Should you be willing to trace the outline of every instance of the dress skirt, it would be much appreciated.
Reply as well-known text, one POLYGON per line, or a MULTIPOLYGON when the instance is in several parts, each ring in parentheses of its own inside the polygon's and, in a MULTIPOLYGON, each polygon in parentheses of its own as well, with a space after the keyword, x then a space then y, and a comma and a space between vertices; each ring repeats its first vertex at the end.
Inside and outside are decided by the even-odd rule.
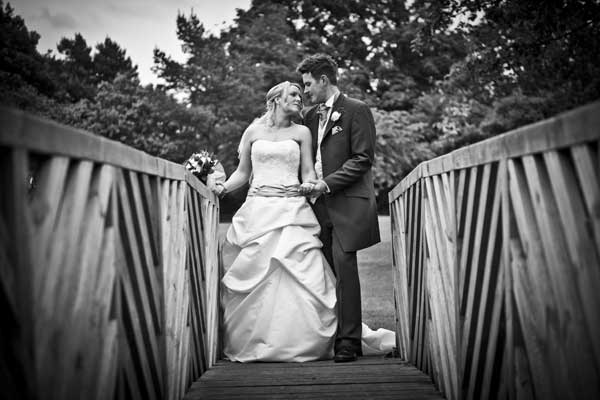
POLYGON ((321 251, 322 244, 318 238, 320 228, 317 220, 305 197, 249 196, 233 218, 224 245, 224 259, 225 271, 222 280, 222 303, 224 319, 224 354, 232 361, 300 362, 333 358, 333 343, 337 327, 335 278, 321 251))

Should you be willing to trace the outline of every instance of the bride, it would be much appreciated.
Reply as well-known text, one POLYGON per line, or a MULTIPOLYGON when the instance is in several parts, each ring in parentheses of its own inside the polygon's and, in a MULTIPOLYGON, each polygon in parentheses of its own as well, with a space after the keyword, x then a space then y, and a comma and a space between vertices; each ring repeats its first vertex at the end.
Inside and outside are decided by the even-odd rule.
MULTIPOLYGON (((299 362, 332 358, 337 323, 336 316, 336 292, 335 277, 321 250, 322 244, 318 238, 320 227, 306 197, 314 187, 307 181, 316 179, 311 148, 311 134, 308 128, 292 121, 302 110, 302 91, 299 85, 285 81, 271 88, 266 95, 267 112, 245 130, 240 143, 240 161, 236 170, 225 183, 218 184, 214 190, 221 196, 242 186, 252 178, 246 201, 234 216, 227 234, 224 250, 225 273, 222 282, 222 304, 224 315, 224 354, 232 361, 246 362, 260 361, 299 362)), ((394 332, 380 329, 375 333, 363 324, 363 349, 369 353, 390 351, 395 344, 394 332)))

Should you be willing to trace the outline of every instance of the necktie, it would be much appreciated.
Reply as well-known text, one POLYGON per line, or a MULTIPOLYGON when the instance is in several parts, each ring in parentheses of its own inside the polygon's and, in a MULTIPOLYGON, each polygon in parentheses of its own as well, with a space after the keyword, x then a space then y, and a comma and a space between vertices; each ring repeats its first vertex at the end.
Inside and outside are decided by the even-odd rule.
POLYGON ((326 121, 329 108, 328 106, 323 103, 319 104, 319 105, 317 109, 317 113, 319 114, 319 121, 320 125, 323 125, 325 122, 326 121))
POLYGON ((324 127, 327 120, 328 111, 330 107, 326 106, 324 103, 320 103, 317 109, 317 112, 319 116, 319 126, 317 140, 317 150, 315 160, 315 169, 318 179, 323 179, 322 163, 321 156, 321 151, 320 147, 321 143, 324 133, 324 127))

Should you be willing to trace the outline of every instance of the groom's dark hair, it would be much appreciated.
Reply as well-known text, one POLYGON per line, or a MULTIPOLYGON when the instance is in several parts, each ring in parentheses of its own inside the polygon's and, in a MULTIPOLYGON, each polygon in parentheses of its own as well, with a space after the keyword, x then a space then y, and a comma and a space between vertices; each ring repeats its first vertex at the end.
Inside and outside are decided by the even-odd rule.
POLYGON ((337 85, 337 71, 338 65, 332 57, 326 54, 319 53, 306 58, 301 62, 297 68, 297 70, 300 74, 309 73, 315 78, 319 78, 320 76, 325 75, 333 85, 337 85))

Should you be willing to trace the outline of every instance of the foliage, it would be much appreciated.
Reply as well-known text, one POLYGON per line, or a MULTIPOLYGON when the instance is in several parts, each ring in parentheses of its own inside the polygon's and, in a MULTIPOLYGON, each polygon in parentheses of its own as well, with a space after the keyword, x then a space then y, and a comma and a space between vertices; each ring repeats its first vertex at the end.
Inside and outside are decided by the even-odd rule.
POLYGON ((177 32, 179 39, 183 41, 183 49, 189 58, 183 63, 176 62, 159 49, 155 49, 154 54, 157 74, 167 82, 166 88, 180 90, 186 94, 188 104, 209 110, 214 116, 213 124, 210 128, 218 137, 217 157, 222 160, 225 168, 231 172, 237 164, 237 149, 241 135, 250 122, 264 112, 264 95, 271 86, 283 80, 296 80, 295 67, 301 56, 290 39, 290 31, 285 19, 284 7, 280 5, 266 4, 261 8, 238 12, 238 25, 228 32, 223 32, 220 37, 207 33, 196 14, 192 13, 187 17, 181 13, 177 17, 177 32))
POLYGON ((92 61, 96 82, 109 82, 113 80, 120 74, 126 75, 130 78, 137 78, 137 66, 134 66, 130 58, 126 56, 126 51, 115 42, 106 36, 105 41, 96 45, 97 52, 93 55, 92 61))
POLYGON ((2 0, 0 0, 0 66, 2 93, 9 91, 18 91, 22 88, 29 93, 33 92, 51 96, 55 90, 55 83, 42 56, 37 52, 36 47, 40 37, 35 31, 28 31, 24 21, 20 16, 14 15, 14 10, 8 3, 4 6, 2 0))
POLYGON ((540 120, 544 118, 543 110, 548 108, 548 97, 540 97, 524 96, 521 92, 517 92, 512 95, 500 99, 494 102, 493 107, 491 111, 481 125, 481 131, 490 135, 494 135, 503 133, 524 125, 540 120))
POLYGON ((54 68, 59 82, 63 82, 63 88, 67 95, 67 99, 71 101, 77 101, 81 99, 93 99, 96 94, 95 80, 91 49, 83 37, 78 32, 73 39, 68 39, 63 37, 57 46, 58 52, 65 57, 63 61, 53 58, 51 64, 54 68))
POLYGON ((109 38, 91 47, 79 33, 60 41, 56 53, 38 54, 36 47, 40 36, 27 28, 22 18, 0 0, 0 102, 47 116, 126 143, 154 155, 181 162, 202 147, 215 154, 229 173, 236 167, 239 138, 250 122, 264 112, 264 95, 270 87, 283 80, 300 81, 294 68, 305 55, 323 51, 334 56, 340 67, 339 85, 344 93, 364 100, 373 108, 377 129, 376 163, 373 170, 376 188, 384 202, 386 192, 421 162, 457 148, 600 98, 600 0, 550 0, 542 4, 529 0, 417 0, 411 1, 253 0, 248 10, 238 10, 233 25, 216 34, 207 32, 196 13, 179 13, 176 18, 177 34, 187 59, 179 63, 161 49, 154 49, 155 71, 165 85, 140 86, 137 70, 123 48, 109 38))
POLYGON ((131 79, 125 74, 117 76, 113 82, 104 82, 99 85, 95 101, 83 100, 67 108, 62 120, 67 123, 124 143, 153 155, 181 163, 194 151, 199 144, 210 149, 217 140, 208 134, 212 116, 200 107, 186 108, 164 92, 151 86, 142 87, 136 79, 131 79))
POLYGON ((429 147, 424 134, 424 125, 418 117, 404 110, 390 112, 377 109, 373 111, 376 126, 377 136, 374 175, 374 183, 378 191, 386 190, 394 186, 419 163, 435 156, 429 147))
POLYGON ((420 33, 421 43, 427 43, 437 36, 434 32, 445 31, 452 25, 456 25, 456 30, 467 38, 471 56, 466 58, 465 66, 475 78, 474 84, 488 89, 488 99, 490 103, 504 97, 511 97, 517 91, 523 94, 522 98, 531 97, 548 98, 541 115, 545 116, 597 99, 600 90, 600 0, 581 0, 575 1, 555 0, 545 1, 542 6, 536 1, 509 0, 503 1, 473 0, 443 0, 434 2, 419 0, 414 2, 415 11, 427 21, 420 33))

